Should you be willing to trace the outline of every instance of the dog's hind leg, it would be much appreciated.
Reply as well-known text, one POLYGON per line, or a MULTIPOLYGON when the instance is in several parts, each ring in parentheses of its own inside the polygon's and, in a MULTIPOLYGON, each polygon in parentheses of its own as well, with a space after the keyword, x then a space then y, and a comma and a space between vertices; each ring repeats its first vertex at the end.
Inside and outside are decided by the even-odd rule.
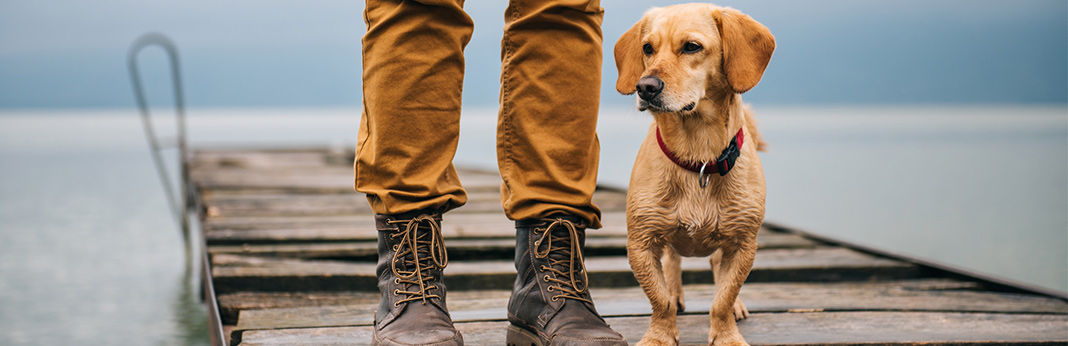
MULTIPOLYGON (((710 258, 711 267, 714 273, 714 282, 718 289, 720 282, 720 278, 729 274, 725 273, 722 273, 723 268, 722 263, 722 250, 716 250, 710 258)), ((741 320, 746 318, 749 316, 749 312, 742 300, 740 298, 736 298, 733 308, 734 316, 736 320, 741 320)))
POLYGON ((677 304, 677 313, 681 314, 685 309, 683 286, 681 275, 681 257, 677 251, 671 246, 666 246, 662 257, 663 271, 668 290, 671 297, 677 304))

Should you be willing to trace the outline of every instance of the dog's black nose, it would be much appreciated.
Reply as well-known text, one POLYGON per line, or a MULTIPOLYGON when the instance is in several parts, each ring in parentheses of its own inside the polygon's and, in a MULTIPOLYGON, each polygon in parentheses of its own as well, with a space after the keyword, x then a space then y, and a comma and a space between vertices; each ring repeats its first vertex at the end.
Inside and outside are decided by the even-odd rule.
POLYGON ((642 77, 637 83, 636 88, 638 94, 641 99, 649 101, 657 97, 662 91, 664 84, 659 78, 649 76, 651 77, 642 77))

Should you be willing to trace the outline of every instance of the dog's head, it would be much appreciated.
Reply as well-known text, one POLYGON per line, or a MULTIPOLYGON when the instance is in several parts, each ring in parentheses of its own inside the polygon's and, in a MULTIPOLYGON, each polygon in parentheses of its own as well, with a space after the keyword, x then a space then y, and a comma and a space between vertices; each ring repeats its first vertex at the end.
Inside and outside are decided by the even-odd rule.
POLYGON ((687 112, 693 110, 700 100, 718 94, 747 92, 759 82, 774 50, 775 44, 774 37, 767 28, 750 17, 734 9, 706 4, 686 4, 648 10, 642 19, 620 37, 614 49, 616 63, 619 74, 616 90, 625 95, 638 92, 638 109, 662 113, 687 112))

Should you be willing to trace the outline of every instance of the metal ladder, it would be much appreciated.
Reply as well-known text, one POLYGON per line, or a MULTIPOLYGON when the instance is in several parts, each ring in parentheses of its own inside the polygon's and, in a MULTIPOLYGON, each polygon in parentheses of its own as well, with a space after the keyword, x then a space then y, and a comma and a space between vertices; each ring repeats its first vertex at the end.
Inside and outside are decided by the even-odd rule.
POLYGON ((184 103, 177 48, 173 41, 161 34, 155 33, 148 33, 135 40, 128 51, 127 60, 131 81, 139 109, 147 140, 173 216, 179 225, 183 240, 186 259, 192 258, 190 222, 189 212, 191 199, 188 184, 188 177, 185 129, 184 103), (173 141, 167 143, 157 136, 151 119, 150 108, 144 94, 137 61, 137 57, 140 51, 152 45, 160 46, 167 54, 169 58, 172 77, 174 98, 177 120, 177 133, 173 141), (179 156, 178 167, 180 178, 178 184, 180 190, 177 194, 173 189, 173 184, 160 151, 176 148, 179 156))
MULTIPOLYGON (((189 172, 187 162, 189 158, 187 154, 184 103, 177 47, 168 37, 158 33, 148 33, 136 39, 128 50, 127 60, 131 81, 140 112, 147 140, 173 216, 180 227, 185 253, 187 272, 191 274, 191 266, 194 258, 192 246, 191 219, 190 212, 200 208, 195 204, 194 191, 189 185, 189 172), (153 45, 160 46, 169 56, 177 121, 177 132, 173 140, 165 141, 156 135, 151 119, 150 110, 144 94, 137 62, 137 56, 143 49, 153 45), (178 167, 180 178, 178 182, 179 190, 177 194, 174 190, 161 151, 176 148, 179 154, 178 167)), ((223 346, 226 339, 222 325, 213 283, 211 279, 211 264, 207 252, 206 240, 200 236, 201 284, 202 296, 208 307, 210 337, 212 345, 223 346)), ((191 279, 193 275, 187 275, 187 279, 191 279)))

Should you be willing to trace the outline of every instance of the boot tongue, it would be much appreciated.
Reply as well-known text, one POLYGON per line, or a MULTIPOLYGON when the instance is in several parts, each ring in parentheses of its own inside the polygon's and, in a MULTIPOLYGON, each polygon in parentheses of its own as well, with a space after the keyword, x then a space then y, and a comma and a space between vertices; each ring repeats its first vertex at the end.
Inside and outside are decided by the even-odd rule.
POLYGON ((396 236, 400 237, 397 250, 397 255, 394 259, 394 272, 405 284, 404 291, 409 293, 408 299, 416 298, 425 302, 427 299, 442 298, 437 292, 444 293, 441 284, 442 270, 447 262, 443 241, 434 220, 427 216, 419 216, 409 221, 396 236))
POLYGON ((548 234, 544 234, 538 249, 547 259, 548 264, 557 271, 553 274, 558 281, 562 279, 563 283, 555 282, 554 286, 558 285, 566 291, 568 297, 582 298, 587 295, 588 280, 583 263, 582 248, 584 241, 584 235, 582 229, 569 220, 557 218, 549 223, 545 228, 548 234))
POLYGON ((426 277, 427 271, 431 271, 436 268, 430 249, 430 244, 431 230, 420 229, 415 232, 414 239, 415 244, 414 248, 410 248, 410 244, 401 244, 402 248, 409 248, 409 251, 403 257, 399 258, 402 262, 401 268, 408 272, 414 272, 416 269, 416 257, 419 261, 418 266, 424 273, 422 274, 426 277))
MULTIPOLYGON (((548 257, 556 261, 564 261, 563 264, 570 262, 573 258, 578 261, 580 253, 571 253, 576 251, 581 252, 584 244, 584 237, 580 232, 576 232, 577 239, 573 239, 568 229, 563 227, 558 227, 552 231, 550 237, 552 237, 551 241, 552 249, 549 254, 548 257)), ((565 271, 568 268, 557 268, 565 271)), ((576 264, 571 263, 572 267, 576 264)))

